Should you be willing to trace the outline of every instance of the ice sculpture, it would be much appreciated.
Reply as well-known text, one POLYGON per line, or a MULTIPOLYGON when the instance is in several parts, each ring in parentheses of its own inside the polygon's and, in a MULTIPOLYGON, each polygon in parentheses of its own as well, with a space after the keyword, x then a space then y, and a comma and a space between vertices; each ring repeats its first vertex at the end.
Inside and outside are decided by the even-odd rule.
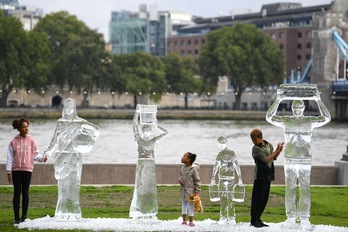
POLYGON ((296 222, 300 222, 301 229, 310 230, 313 228, 309 220, 310 216, 310 184, 311 162, 312 157, 311 150, 311 144, 312 130, 317 127, 327 124, 331 119, 330 113, 320 98, 320 92, 315 84, 283 84, 277 91, 277 97, 275 101, 269 109, 266 115, 266 120, 276 126, 284 128, 285 149, 284 152, 285 194, 285 202, 287 219, 283 225, 287 227, 297 227, 296 222), (317 103, 320 115, 316 116, 304 116, 305 105, 303 100, 315 101, 317 103), (276 115, 279 104, 284 100, 292 100, 292 109, 293 115, 276 115), (299 185, 299 200, 296 196, 297 180, 299 185))
POLYGON ((210 201, 220 201, 220 215, 219 224, 229 224, 236 225, 235 214, 235 202, 243 202, 245 195, 245 188, 242 181, 240 166, 239 166, 236 155, 233 151, 227 148, 227 139, 222 136, 218 138, 218 143, 220 150, 218 154, 213 168, 212 175, 211 183, 209 187, 210 201), (217 175, 218 183, 215 182, 217 175), (237 178, 238 182, 235 182, 237 178))
POLYGON ((132 201, 129 214, 132 219, 151 219, 156 220, 158 211, 157 198, 157 184, 155 163, 154 150, 156 144, 168 134, 167 130, 157 125, 157 120, 156 116, 157 110, 157 105, 137 105, 133 121, 133 125, 134 137, 138 146, 138 161, 136 166, 135 183, 132 201), (154 128, 158 131, 157 135, 153 135, 154 128), (140 127, 142 131, 138 131, 140 127))
POLYGON ((58 181, 58 199, 55 212, 55 219, 62 220, 78 220, 82 218, 80 203, 80 191, 82 167, 82 154, 91 151, 100 133, 100 129, 95 125, 77 116, 75 100, 69 98, 65 100, 62 112, 62 118, 58 119, 55 131, 52 139, 44 152, 46 156, 54 155, 54 163, 55 177, 58 181))

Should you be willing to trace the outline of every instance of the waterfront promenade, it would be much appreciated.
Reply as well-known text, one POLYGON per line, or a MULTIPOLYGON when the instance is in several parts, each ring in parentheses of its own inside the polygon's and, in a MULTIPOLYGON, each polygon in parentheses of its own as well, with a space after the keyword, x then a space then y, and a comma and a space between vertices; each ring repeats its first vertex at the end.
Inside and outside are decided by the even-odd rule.
MULTIPOLYGON (((193 119, 197 120, 201 119, 208 120, 265 120, 266 111, 246 111, 224 110, 214 110, 192 109, 187 110, 181 109, 158 109, 157 119, 193 119)), ((36 118, 57 119, 61 117, 62 112, 62 108, 1 108, 0 114, 0 118, 16 118, 21 117, 36 118)), ((77 110, 80 117, 87 119, 132 119, 134 115, 134 109, 94 109, 78 108, 77 110)))

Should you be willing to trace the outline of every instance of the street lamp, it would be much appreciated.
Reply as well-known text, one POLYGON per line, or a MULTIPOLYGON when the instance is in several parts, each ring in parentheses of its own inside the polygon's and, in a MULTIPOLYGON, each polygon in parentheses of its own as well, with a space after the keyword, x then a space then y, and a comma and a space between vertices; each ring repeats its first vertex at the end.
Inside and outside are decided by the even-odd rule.
POLYGON ((112 107, 114 110, 115 106, 114 98, 115 92, 114 91, 111 92, 112 98, 112 107))

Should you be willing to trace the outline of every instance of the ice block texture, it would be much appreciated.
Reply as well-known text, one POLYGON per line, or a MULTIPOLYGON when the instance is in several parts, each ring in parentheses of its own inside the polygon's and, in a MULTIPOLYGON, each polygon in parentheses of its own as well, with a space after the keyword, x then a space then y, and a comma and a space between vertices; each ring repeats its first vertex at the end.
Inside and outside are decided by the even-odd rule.
POLYGON ((78 220, 82 218, 80 203, 80 191, 82 167, 82 154, 91 151, 100 133, 99 127, 77 116, 75 100, 69 98, 65 100, 62 112, 62 118, 58 119, 55 131, 53 137, 44 152, 44 156, 53 156, 54 160, 55 177, 58 181, 58 199, 55 212, 55 219, 60 220, 78 220))

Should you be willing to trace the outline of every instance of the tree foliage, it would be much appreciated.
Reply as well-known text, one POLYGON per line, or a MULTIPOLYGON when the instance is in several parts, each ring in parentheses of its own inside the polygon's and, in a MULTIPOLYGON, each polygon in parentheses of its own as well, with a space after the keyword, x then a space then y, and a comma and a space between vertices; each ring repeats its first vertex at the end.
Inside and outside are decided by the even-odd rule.
POLYGON ((153 101, 158 102, 163 94, 166 90, 165 67, 163 63, 160 58, 151 56, 151 54, 142 52, 136 52, 138 53, 122 54, 113 56, 118 61, 114 61, 119 64, 121 77, 125 82, 125 90, 133 95, 134 99, 134 106, 138 105, 138 95, 148 95, 150 99, 155 100, 153 101))
POLYGON ((105 84, 106 84, 103 88, 108 90, 112 92, 118 93, 120 95, 125 92, 126 86, 126 80, 124 75, 122 75, 122 64, 123 64, 121 56, 117 55, 113 55, 112 58, 107 62, 111 62, 107 65, 105 65, 105 71, 102 73, 105 73, 105 84))
POLYGON ((47 82, 47 75, 49 68, 47 58, 49 51, 46 38, 43 34, 35 32, 28 32, 24 30, 22 25, 15 17, 5 17, 0 11, 0 73, 1 95, 0 106, 5 107, 7 104, 7 100, 8 96, 14 88, 24 88, 33 90, 39 93, 43 89, 47 82))
POLYGON ((176 94, 185 94, 185 108, 188 108, 188 94, 193 93, 200 93, 202 86, 202 80, 195 76, 196 72, 195 62, 190 57, 184 56, 180 56, 176 53, 171 53, 166 56, 163 59, 165 66, 166 79, 168 84, 168 90, 176 94))
POLYGON ((29 73, 28 78, 26 78, 24 83, 23 83, 27 90, 34 89, 34 91, 40 94, 45 88, 48 82, 47 76, 50 70, 50 66, 49 62, 47 58, 49 56, 50 52, 47 42, 47 38, 45 34, 41 33, 38 33, 34 31, 29 31, 28 36, 26 42, 28 49, 27 55, 28 57, 28 69, 29 73))
POLYGON ((231 27, 223 27, 217 30, 210 32, 207 36, 207 43, 202 47, 199 59, 199 63, 200 73, 206 84, 206 89, 212 92, 216 91, 217 82, 221 76, 227 76, 236 94, 236 102, 235 109, 240 109, 241 97, 245 89, 253 85, 258 85, 265 88, 271 84, 279 83, 283 77, 284 61, 282 53, 270 37, 253 25, 249 24, 236 24, 231 27))
POLYGON ((39 21, 35 28, 35 31, 46 33, 51 51, 52 71, 50 74, 50 83, 61 87, 62 88, 67 86, 70 90, 74 90, 79 93, 83 91, 85 98, 83 104, 87 101, 87 94, 92 93, 94 88, 102 88, 104 81, 105 62, 103 61, 111 59, 106 50, 106 45, 102 35, 96 31, 91 29, 83 22, 79 20, 74 16, 65 11, 61 11, 47 15, 39 21))

